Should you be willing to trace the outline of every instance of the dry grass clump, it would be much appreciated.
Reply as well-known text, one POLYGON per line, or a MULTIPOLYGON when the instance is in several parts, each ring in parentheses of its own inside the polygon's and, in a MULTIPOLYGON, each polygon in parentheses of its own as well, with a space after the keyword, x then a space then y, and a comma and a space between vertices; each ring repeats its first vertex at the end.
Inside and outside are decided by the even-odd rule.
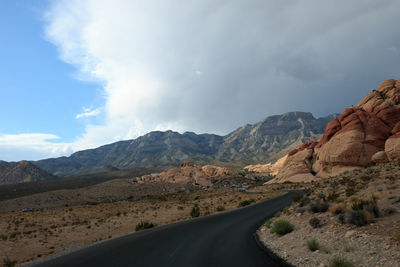
POLYGON ((199 217, 200 215, 200 209, 198 205, 195 205, 192 209, 190 213, 190 215, 192 218, 199 217))
POLYGON ((396 241, 400 243, 400 231, 396 232, 398 233, 395 233, 394 237, 396 241))
POLYGON ((330 267, 354 267, 354 264, 350 261, 340 256, 335 256, 332 260, 330 264, 330 267))
POLYGON ((154 224, 150 222, 144 221, 146 222, 141 221, 143 222, 138 223, 135 228, 137 232, 138 231, 139 231, 147 229, 155 227, 154 226, 154 224))
POLYGON ((346 211, 346 207, 345 203, 339 203, 337 204, 336 204, 330 207, 330 209, 329 209, 332 214, 337 215, 344 213, 346 211))
POLYGON ((313 252, 320 249, 320 245, 316 239, 314 237, 313 239, 307 240, 307 243, 306 241, 308 249, 313 252))
POLYGON ((318 201, 314 202, 312 202, 310 206, 310 211, 314 213, 323 213, 327 211, 329 207, 329 204, 327 202, 323 201, 324 202, 318 201))
POLYGON ((314 217, 309 220, 309 224, 314 228, 318 228, 322 226, 320 219, 314 217))

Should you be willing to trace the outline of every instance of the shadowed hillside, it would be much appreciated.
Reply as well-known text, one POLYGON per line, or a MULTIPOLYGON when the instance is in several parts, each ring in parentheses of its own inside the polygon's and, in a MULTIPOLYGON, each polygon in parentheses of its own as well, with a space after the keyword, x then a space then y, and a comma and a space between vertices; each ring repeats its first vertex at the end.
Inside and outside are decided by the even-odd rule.
POLYGON ((324 131, 325 127, 330 120, 334 119, 335 115, 317 119, 310 113, 300 112, 292 112, 268 117, 259 123, 246 125, 225 136, 220 136, 212 134, 196 134, 188 131, 183 134, 171 131, 162 132, 158 131, 151 132, 134 140, 121 141, 96 148, 77 152, 68 157, 46 159, 33 162, 37 165, 51 173, 61 176, 78 175, 98 171, 110 165, 123 169, 138 167, 150 168, 164 166, 178 165, 183 161, 190 160, 201 164, 240 165, 269 161, 273 160, 306 141, 318 139, 324 131))

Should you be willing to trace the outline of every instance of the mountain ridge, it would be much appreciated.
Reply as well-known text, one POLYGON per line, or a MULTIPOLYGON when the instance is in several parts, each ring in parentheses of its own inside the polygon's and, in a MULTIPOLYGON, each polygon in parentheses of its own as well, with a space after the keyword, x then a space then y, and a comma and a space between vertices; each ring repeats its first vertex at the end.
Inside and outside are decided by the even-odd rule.
POLYGON ((134 139, 116 142, 91 149, 76 152, 68 157, 51 158, 31 162, 43 169, 58 176, 67 176, 88 173, 98 171, 106 167, 112 166, 121 169, 126 169, 136 167, 149 167, 162 166, 171 167, 188 160, 203 164, 217 163, 222 165, 239 163, 243 165, 263 161, 273 161, 303 142, 318 139, 323 132, 328 122, 337 117, 335 114, 316 119, 311 113, 297 111, 267 117, 258 123, 245 125, 224 136, 213 134, 196 134, 192 132, 186 132, 182 134, 172 131, 154 131, 134 139))
POLYGON ((0 185, 5 185, 26 182, 30 182, 42 180, 47 179, 56 178, 44 170, 33 164, 28 161, 23 160, 18 162, 12 162, 0 161, 0 185))

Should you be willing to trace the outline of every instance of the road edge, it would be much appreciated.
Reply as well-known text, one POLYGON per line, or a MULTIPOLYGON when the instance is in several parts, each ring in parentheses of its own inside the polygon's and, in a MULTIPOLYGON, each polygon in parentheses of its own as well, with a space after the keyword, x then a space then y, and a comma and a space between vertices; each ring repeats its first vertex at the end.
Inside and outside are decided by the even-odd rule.
POLYGON ((277 264, 280 266, 287 267, 295 267, 295 266, 287 262, 282 258, 280 257, 267 247, 262 243, 257 234, 257 232, 253 234, 253 236, 257 244, 268 256, 271 259, 277 264))

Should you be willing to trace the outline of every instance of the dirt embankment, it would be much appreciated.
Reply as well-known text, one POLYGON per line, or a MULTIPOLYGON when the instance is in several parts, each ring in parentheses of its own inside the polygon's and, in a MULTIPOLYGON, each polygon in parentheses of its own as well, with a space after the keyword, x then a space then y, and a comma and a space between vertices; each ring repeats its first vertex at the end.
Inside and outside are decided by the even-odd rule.
POLYGON ((258 234, 262 242, 269 248, 281 257, 296 266, 400 266, 400 165, 397 161, 364 169, 344 173, 338 176, 325 179, 321 181, 304 185, 308 192, 305 196, 297 198, 295 203, 272 219, 259 229, 258 234), (279 225, 278 221, 288 221, 293 227, 279 225), (279 236, 276 232, 283 229, 285 234, 279 236), (350 265, 337 265, 346 263, 350 265))

